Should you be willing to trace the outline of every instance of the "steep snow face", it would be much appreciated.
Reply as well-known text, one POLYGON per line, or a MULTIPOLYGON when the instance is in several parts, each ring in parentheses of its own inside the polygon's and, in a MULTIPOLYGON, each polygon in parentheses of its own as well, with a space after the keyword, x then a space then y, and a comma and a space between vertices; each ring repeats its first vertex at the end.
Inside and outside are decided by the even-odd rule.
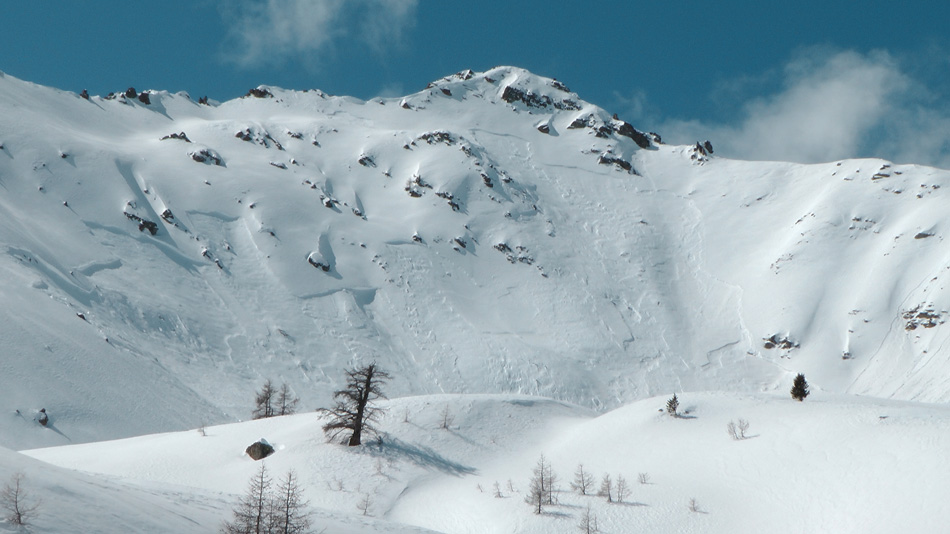
POLYGON ((375 360, 393 374, 392 395, 450 392, 537 393, 599 409, 671 391, 717 389, 751 391, 786 388, 789 376, 802 370, 816 388, 935 401, 946 400, 946 253, 942 244, 945 171, 876 161, 850 161, 813 166, 720 160, 699 147, 671 147, 579 98, 562 83, 507 66, 483 73, 459 72, 405 98, 365 100, 260 86, 241 99, 209 106, 169 92, 88 98, 0 76, 0 286, 3 296, 0 371, 12 380, 0 392, 0 402, 15 414, 0 417, 3 444, 16 448, 117 437, 248 417, 254 390, 267 378, 290 384, 308 409, 325 404, 347 365, 375 360), (52 415, 47 429, 30 421, 41 406, 52 415))

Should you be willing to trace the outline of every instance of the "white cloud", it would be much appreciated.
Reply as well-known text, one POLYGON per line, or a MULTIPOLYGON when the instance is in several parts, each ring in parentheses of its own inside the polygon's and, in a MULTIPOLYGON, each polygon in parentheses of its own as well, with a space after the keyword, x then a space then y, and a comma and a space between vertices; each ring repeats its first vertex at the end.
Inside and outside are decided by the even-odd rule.
POLYGON ((227 56, 242 66, 256 66, 264 64, 280 64, 291 58, 312 62, 319 60, 318 54, 328 51, 341 40, 346 39, 352 42, 361 42, 380 52, 399 42, 404 30, 412 25, 418 0, 233 0, 221 3, 220 11, 228 28, 227 56))
MULTIPOLYGON (((923 83, 907 74, 897 59, 884 52, 861 54, 850 51, 829 53, 819 49, 813 49, 787 65, 781 72, 782 88, 773 94, 754 98, 744 103, 736 120, 718 124, 696 120, 660 120, 657 129, 668 143, 689 144, 709 138, 720 155, 742 159, 795 161, 808 163, 858 157, 879 157, 902 163, 915 163, 950 168, 950 105, 945 95, 935 94, 923 83)), ((734 95, 741 91, 745 84, 739 79, 727 93, 734 95)))

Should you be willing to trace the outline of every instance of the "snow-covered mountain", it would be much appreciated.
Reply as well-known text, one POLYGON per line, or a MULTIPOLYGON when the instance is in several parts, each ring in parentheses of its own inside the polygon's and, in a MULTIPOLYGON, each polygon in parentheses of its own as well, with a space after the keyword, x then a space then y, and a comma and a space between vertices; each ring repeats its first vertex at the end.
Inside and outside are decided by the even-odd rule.
POLYGON ((563 83, 509 66, 478 73, 463 70, 404 98, 366 100, 260 86, 241 99, 220 103, 156 90, 90 97, 34 85, 0 73, 0 413, 0 487, 14 471, 25 473, 27 490, 44 501, 37 532, 215 532, 258 465, 242 454, 245 446, 264 435, 279 449, 267 462, 275 475, 294 467, 314 508, 314 526, 331 532, 571 532, 588 505, 604 532, 938 531, 944 524, 948 410, 950 373, 948 339, 947 171, 873 159, 815 165, 733 161, 714 156, 712 143, 673 147, 572 93, 563 83), (347 366, 374 361, 392 374, 382 443, 351 449, 326 444, 313 414, 248 422, 255 392, 267 378, 292 386, 304 412, 327 405, 347 366), (624 475, 633 486, 625 505, 570 493, 569 481, 578 462, 596 474, 624 475), (560 504, 538 517, 523 501, 531 468, 544 453, 561 478, 560 504), (815 394, 802 405, 787 398, 792 376, 805 372, 815 394), (750 440, 732 441, 724 425, 737 417, 751 421, 750 440), (657 411, 675 391, 689 416, 673 419, 657 411), (356 511, 363 496, 372 498, 371 518, 356 511), (34 422, 41 407, 50 415, 45 427, 34 422))
POLYGON ((261 86, 235 101, 200 103, 183 93, 129 91, 87 98, 0 75, 0 338, 2 346, 0 444, 15 448, 80 442, 186 428, 248 417, 254 392, 266 378, 290 384, 308 410, 326 404, 348 364, 375 360, 394 375, 390 395, 449 393, 518 393, 547 396, 599 410, 674 390, 785 391, 794 373, 805 372, 814 389, 925 401, 948 401, 947 280, 950 261, 944 242, 947 171, 869 159, 812 165, 724 160, 710 153, 712 146, 669 146, 580 98, 560 82, 506 66, 481 73, 462 71, 405 98, 361 100, 261 86), (57 432, 41 431, 30 419, 44 406, 57 432))

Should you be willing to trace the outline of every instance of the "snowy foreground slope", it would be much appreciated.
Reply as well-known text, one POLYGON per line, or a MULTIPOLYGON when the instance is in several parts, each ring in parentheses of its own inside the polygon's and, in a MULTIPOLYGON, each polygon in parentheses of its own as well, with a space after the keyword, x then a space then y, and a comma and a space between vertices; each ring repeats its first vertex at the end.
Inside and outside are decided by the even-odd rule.
POLYGON ((846 161, 815 165, 723 160, 693 147, 669 146, 572 94, 562 83, 503 66, 484 73, 461 72, 405 98, 372 101, 263 87, 238 100, 204 106, 186 95, 155 91, 88 98, 0 75, 0 371, 0 445, 15 449, 94 441, 239 420, 248 417, 254 392, 266 378, 290 384, 307 410, 325 405, 348 364, 375 360, 392 373, 391 396, 443 393, 519 393, 545 396, 603 411, 646 397, 688 391, 785 392, 794 373, 804 372, 815 390, 934 402, 948 401, 947 255, 947 171, 875 160, 846 161), (32 422, 40 407, 52 415, 49 429, 32 422))
MULTIPOLYGON (((99 488, 89 489, 95 500, 120 488, 128 500, 140 500, 125 524, 168 513, 168 525, 142 522, 138 532, 214 532, 259 465, 243 454, 243 446, 264 436, 278 449, 265 463, 274 477, 295 468, 314 510, 314 527, 332 532, 418 532, 417 527, 448 533, 574 533, 588 505, 602 533, 649 532, 733 533, 738 532, 943 532, 950 519, 950 508, 945 506, 950 469, 944 455, 950 446, 950 410, 943 406, 816 393, 801 404, 782 394, 695 393, 681 396, 684 417, 674 418, 661 411, 665 397, 642 400, 599 416, 588 410, 537 397, 450 395, 402 398, 386 402, 382 443, 353 448, 324 443, 315 414, 304 414, 207 428, 204 438, 196 430, 26 452, 36 459, 102 476, 99 488), (543 453, 560 478, 557 504, 536 515, 524 500, 532 469, 543 453), (604 498, 573 493, 569 485, 579 463, 596 478, 595 492, 603 473, 625 478, 631 488, 622 502, 608 503, 604 498), (747 440, 734 441, 726 432, 726 423, 742 418, 750 422, 747 440), (365 495, 372 499, 368 518, 356 510, 365 495), (439 428, 447 409, 453 420, 448 430, 439 428), (639 473, 647 473, 648 484, 639 483, 639 473), (169 509, 170 495, 179 504, 169 509)), ((72 503, 77 495, 55 493, 36 522, 37 532, 78 531, 49 525, 69 525, 71 509, 59 510, 61 502, 72 503)), ((105 519, 89 519, 98 532, 124 532, 105 519)), ((68 474, 67 489, 91 475, 68 474)), ((36 481, 38 493, 49 489, 36 481)))

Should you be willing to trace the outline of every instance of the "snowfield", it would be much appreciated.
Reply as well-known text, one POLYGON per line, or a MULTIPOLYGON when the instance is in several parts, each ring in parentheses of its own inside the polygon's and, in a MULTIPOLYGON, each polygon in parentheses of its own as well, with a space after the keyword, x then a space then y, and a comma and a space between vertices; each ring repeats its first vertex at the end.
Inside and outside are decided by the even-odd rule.
POLYGON ((184 93, 126 91, 89 98, 0 75, 0 298, 0 485, 21 470, 30 491, 44 502, 33 528, 39 532, 215 532, 257 467, 242 451, 262 435, 279 447, 267 464, 274 478, 293 467, 305 482, 317 532, 571 532, 589 504, 602 532, 848 532, 941 531, 947 523, 947 402, 950 398, 948 204, 950 172, 875 158, 810 165, 722 160, 711 145, 671 146, 574 94, 564 83, 509 66, 483 72, 461 71, 404 98, 362 100, 260 85, 234 101, 201 103, 184 93), (392 375, 382 443, 351 449, 325 443, 314 409, 328 406, 348 367, 374 361, 392 375), (560 503, 535 516, 523 500, 532 468, 543 452, 561 479, 560 503), (300 396, 300 415, 249 422, 255 391, 269 378, 300 396), (579 462, 594 475, 622 475, 632 487, 625 504, 572 494, 569 483, 579 462), (796 373, 805 373, 814 394, 801 404, 787 394, 796 373), (725 424, 740 417, 751 423, 749 440, 730 440, 725 424), (689 415, 674 419, 658 411, 675 392, 689 415), (364 496, 372 499, 371 516, 362 516, 355 506, 364 496), (443 409, 454 415, 450 430, 438 429, 443 409), (40 408, 50 415, 47 427, 36 423, 40 408))
MULTIPOLYGON (((950 444, 950 409, 942 406, 816 393, 800 403, 780 394, 697 393, 680 395, 682 418, 667 416, 663 397, 639 401, 599 416, 585 409, 538 397, 449 395, 401 398, 383 403, 388 412, 381 425, 381 441, 354 448, 324 442, 317 415, 309 413, 206 428, 204 438, 195 430, 25 452, 29 456, 59 466, 106 477, 106 482, 137 488, 180 488, 185 501, 220 510, 227 493, 241 493, 259 465, 242 453, 244 447, 264 436, 278 451, 264 461, 274 477, 294 468, 303 482, 304 494, 319 511, 315 518, 316 531, 334 521, 366 521, 356 507, 365 494, 371 496, 373 522, 364 523, 365 532, 413 532, 408 525, 445 533, 574 532, 588 504, 602 532, 940 532, 950 519, 950 510, 943 506, 950 469, 944 457, 950 444), (556 506, 546 506, 540 517, 524 502, 531 471, 543 453, 560 479, 556 506), (578 464, 595 477, 595 492, 604 473, 625 478, 631 489, 623 502, 607 503, 603 497, 579 495, 570 488, 578 464), (725 425, 741 418, 750 422, 746 440, 732 440, 725 425), (453 419, 448 429, 440 428, 446 408, 453 419), (639 483, 640 472, 648 475, 648 484, 639 483), (698 505, 697 513, 688 509, 692 498, 698 505)), ((217 524, 207 522, 185 531, 211 532, 217 524)), ((198 519, 205 517, 187 507, 177 513, 198 519)))

